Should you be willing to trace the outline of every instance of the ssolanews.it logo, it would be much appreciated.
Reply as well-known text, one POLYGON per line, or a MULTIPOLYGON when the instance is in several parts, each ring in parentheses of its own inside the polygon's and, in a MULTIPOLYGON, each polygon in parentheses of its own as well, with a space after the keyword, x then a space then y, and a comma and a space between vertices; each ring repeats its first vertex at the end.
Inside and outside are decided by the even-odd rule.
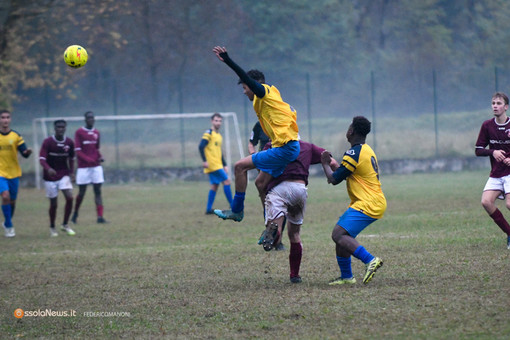
POLYGON ((23 318, 24 317, 74 317, 76 316, 76 312, 75 310, 63 311, 53 311, 52 309, 38 310, 25 311, 21 308, 17 308, 14 312, 14 316, 19 319, 23 318))

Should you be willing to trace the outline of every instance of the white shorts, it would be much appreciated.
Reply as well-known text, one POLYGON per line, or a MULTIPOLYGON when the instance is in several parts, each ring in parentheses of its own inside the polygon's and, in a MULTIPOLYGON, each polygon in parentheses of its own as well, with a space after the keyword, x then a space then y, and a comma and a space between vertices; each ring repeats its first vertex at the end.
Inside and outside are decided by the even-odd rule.
POLYGON ((286 215, 289 223, 300 225, 303 223, 303 219, 306 207, 307 191, 305 184, 301 183, 284 181, 272 189, 266 196, 265 202, 266 216, 265 222, 278 218, 282 213, 286 215))
POLYGON ((93 184, 98 184, 104 182, 103 166, 95 166, 97 167, 79 168, 77 169, 76 178, 76 184, 78 185, 93 184))
POLYGON ((72 191, 72 184, 69 176, 65 176, 60 179, 61 180, 53 181, 45 181, 46 197, 50 198, 54 198, 58 196, 58 191, 61 190, 71 189, 72 191))
POLYGON ((483 190, 484 191, 500 191, 502 194, 497 197, 500 199, 504 199, 506 194, 510 193, 510 175, 509 175, 499 178, 495 178, 489 177, 489 178, 483 190))

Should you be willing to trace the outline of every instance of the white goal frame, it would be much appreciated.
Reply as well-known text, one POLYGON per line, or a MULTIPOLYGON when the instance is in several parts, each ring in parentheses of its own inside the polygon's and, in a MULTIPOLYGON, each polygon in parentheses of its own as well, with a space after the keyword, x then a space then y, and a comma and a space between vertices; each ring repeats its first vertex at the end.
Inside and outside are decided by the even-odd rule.
MULTIPOLYGON (((40 144, 44 139, 48 137, 48 131, 46 123, 61 119, 68 121, 84 121, 84 116, 74 116, 70 117, 44 117, 32 119, 32 132, 34 149, 35 181, 37 189, 41 189, 41 167, 39 161, 40 144), (42 132, 40 137, 38 131, 42 132)), ((215 112, 207 113, 171 113, 157 114, 135 115, 113 115, 95 116, 95 121, 104 120, 116 121, 137 120, 162 119, 203 118, 210 118, 215 112)), ((223 118, 223 129, 225 136, 225 149, 226 161, 232 175, 232 162, 231 141, 229 120, 230 116, 233 120, 235 137, 237 141, 237 146, 242 159, 244 154, 241 136, 237 116, 235 112, 219 112, 223 118)))

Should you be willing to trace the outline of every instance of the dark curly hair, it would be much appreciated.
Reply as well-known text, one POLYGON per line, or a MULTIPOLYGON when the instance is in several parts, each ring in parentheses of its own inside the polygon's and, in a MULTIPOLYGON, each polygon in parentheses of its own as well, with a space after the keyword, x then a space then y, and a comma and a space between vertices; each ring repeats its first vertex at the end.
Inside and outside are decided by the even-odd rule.
POLYGON ((354 133, 361 136, 365 137, 371 130, 371 123, 366 117, 362 116, 355 116, 352 121, 352 126, 351 124, 354 133))
MULTIPOLYGON (((263 84, 265 83, 265 78, 264 74, 261 71, 254 69, 247 71, 247 75, 251 78, 260 83, 263 84)), ((240 84, 244 82, 240 79, 239 78, 238 84, 240 84)))

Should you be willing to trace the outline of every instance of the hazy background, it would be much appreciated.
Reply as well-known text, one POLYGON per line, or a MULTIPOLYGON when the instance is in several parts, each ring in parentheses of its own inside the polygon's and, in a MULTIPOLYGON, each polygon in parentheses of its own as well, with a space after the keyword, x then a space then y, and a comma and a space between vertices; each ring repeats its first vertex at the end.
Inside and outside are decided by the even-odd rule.
MULTIPOLYGON (((285 101, 297 108, 301 137, 334 149, 342 141, 349 119, 362 113, 374 122, 374 132, 381 139, 369 141, 377 146, 380 158, 445 156, 458 154, 473 155, 473 146, 482 121, 491 117, 490 100, 494 90, 510 92, 510 2, 501 0, 472 1, 468 0, 319 0, 247 1, 241 0, 189 1, 147 0, 96 0, 68 1, 54 0, 0 1, 0 105, 12 108, 18 129, 29 136, 30 120, 37 117, 78 116, 91 109, 98 115, 230 111, 237 112, 243 136, 248 134, 256 118, 233 72, 210 52, 214 45, 226 46, 232 59, 246 70, 257 68, 265 73, 267 82, 278 86, 285 101), (81 69, 70 69, 63 61, 63 51, 70 44, 80 44, 89 52, 89 63, 81 69), (416 152, 397 150, 403 145, 428 145, 429 149, 416 152), (467 140, 460 146, 454 145, 459 136, 449 136, 458 132, 467 140)), ((190 138, 195 144, 209 123, 205 121, 192 127, 199 130, 190 138)))

